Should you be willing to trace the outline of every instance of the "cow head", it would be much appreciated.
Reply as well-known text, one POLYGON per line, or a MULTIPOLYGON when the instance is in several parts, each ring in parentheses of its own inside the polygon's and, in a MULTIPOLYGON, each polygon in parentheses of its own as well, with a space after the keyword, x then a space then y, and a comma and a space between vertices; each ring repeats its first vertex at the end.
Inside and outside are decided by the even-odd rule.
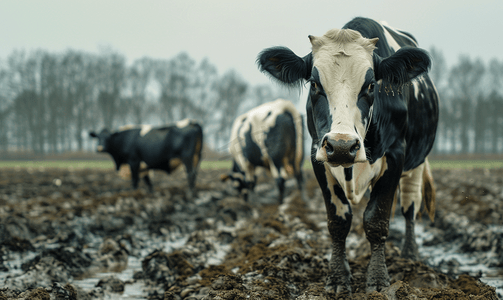
POLYGON ((312 52, 304 57, 299 57, 288 48, 276 47, 266 49, 259 54, 257 61, 261 70, 266 72, 284 84, 293 86, 308 82, 310 86, 307 108, 308 129, 313 139, 314 157, 317 161, 322 162, 334 167, 338 166, 349 167, 356 163, 368 161, 365 142, 367 132, 371 123, 374 109, 374 101, 378 101, 377 91, 391 87, 400 87, 427 70, 430 64, 430 59, 425 51, 417 48, 402 48, 389 57, 383 59, 374 52, 378 38, 366 39, 359 32, 348 29, 333 29, 320 37, 308 36, 312 46, 312 52))
POLYGON ((246 194, 254 189, 256 180, 256 175, 253 181, 250 182, 246 180, 246 177, 244 172, 234 160, 231 172, 225 175, 221 175, 221 181, 226 182, 230 181, 233 187, 241 194, 246 194))
POLYGON ((235 188, 240 194, 244 189, 248 188, 245 181, 244 174, 240 173, 229 173, 227 174, 222 174, 220 178, 222 182, 224 182, 231 181, 233 188, 235 188))
POLYGON ((94 132, 90 132, 89 135, 94 138, 98 138, 97 152, 106 152, 109 150, 108 147, 109 142, 112 135, 112 133, 106 129, 104 129, 98 134, 97 134, 94 132))

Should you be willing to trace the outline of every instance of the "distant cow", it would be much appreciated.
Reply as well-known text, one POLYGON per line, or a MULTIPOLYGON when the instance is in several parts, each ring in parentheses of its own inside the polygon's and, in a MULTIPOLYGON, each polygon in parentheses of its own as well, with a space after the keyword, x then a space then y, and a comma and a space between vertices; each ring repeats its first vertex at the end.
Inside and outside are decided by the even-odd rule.
MULTIPOLYGON (((120 130, 116 132, 111 132, 104 128, 99 134, 90 131, 90 136, 99 139, 97 151, 109 153, 112 157, 118 171, 123 164, 128 164, 131 171, 132 184, 134 189, 138 187, 140 171, 146 171, 146 169, 152 169, 163 170, 169 174, 176 169, 179 165, 183 164, 186 168, 189 187, 192 193, 194 190, 197 171, 201 158, 201 154, 203 142, 202 128, 197 122, 186 119, 173 125, 161 127, 153 127, 149 125, 131 126, 124 127, 120 130), (140 163, 144 162, 147 167, 140 170, 140 163)), ((144 178, 144 180, 152 192, 152 184, 147 173, 144 178)))
POLYGON ((306 81, 310 86, 307 107, 307 126, 312 138, 311 158, 314 171, 325 200, 328 219, 328 228, 333 240, 333 252, 326 284, 326 290, 351 291, 351 274, 345 252, 345 241, 351 226, 352 214, 351 204, 357 204, 367 190, 371 188, 371 195, 364 214, 364 227, 367 238, 371 245, 371 254, 367 275, 367 291, 380 290, 390 284, 390 279, 387 271, 384 250, 393 200, 398 189, 400 193, 402 212, 406 220, 406 234, 401 256, 417 260, 418 254, 414 231, 414 221, 423 200, 433 220, 435 198, 432 178, 427 159, 435 138, 438 120, 438 97, 435 87, 426 73, 431 63, 427 53, 417 47, 417 41, 408 33, 400 31, 366 18, 355 18, 340 29, 332 29, 322 37, 309 36, 312 52, 301 58, 287 48, 279 47, 269 48, 260 53, 257 60, 260 68, 282 83, 288 85, 299 85, 306 81))
POLYGON ((283 99, 278 99, 274 101, 263 104, 238 117, 232 127, 229 150, 233 158, 233 164, 232 173, 222 178, 223 180, 232 179, 235 187, 244 194, 246 201, 249 191, 253 191, 256 183, 255 167, 263 167, 269 170, 275 180, 279 190, 279 202, 283 201, 286 179, 294 175, 300 190, 302 183, 303 141, 303 126, 302 117, 291 102, 283 99))

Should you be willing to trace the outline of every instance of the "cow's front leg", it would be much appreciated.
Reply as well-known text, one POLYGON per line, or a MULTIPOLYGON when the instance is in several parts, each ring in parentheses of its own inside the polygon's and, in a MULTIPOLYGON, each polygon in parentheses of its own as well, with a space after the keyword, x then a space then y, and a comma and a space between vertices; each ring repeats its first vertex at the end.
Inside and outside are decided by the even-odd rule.
POLYGON ((279 194, 278 195, 278 201, 281 205, 283 203, 285 188, 285 179, 281 177, 279 177, 275 179, 277 187, 278 187, 279 194))
POLYGON ((328 229, 332 239, 332 254, 329 266, 329 273, 326 280, 326 289, 329 292, 346 293, 351 293, 351 273, 346 254, 346 239, 351 227, 352 213, 350 205, 342 189, 328 170, 324 166, 320 165, 316 162, 313 162, 313 168, 324 197, 327 213, 327 221, 328 229))
POLYGON ((131 172, 132 183, 133 189, 137 189, 138 188, 139 180, 139 173, 140 163, 139 161, 137 162, 131 162, 129 163, 131 172))
POLYGON ((367 240, 370 242, 371 250, 371 256, 367 271, 367 292, 378 291, 390 285, 390 280, 385 261, 385 243, 389 230, 389 222, 393 200, 399 181, 403 165, 403 159, 397 159, 396 155, 390 159, 389 157, 385 158, 387 163, 387 169, 373 187, 370 198, 364 213, 364 228, 367 240))
POLYGON ((327 291, 335 291, 338 293, 351 293, 351 273, 346 254, 346 239, 351 227, 352 215, 350 206, 342 190, 339 186, 335 185, 333 188, 335 192, 329 201, 325 200, 327 211, 328 222, 327 223, 329 232, 332 238, 332 244, 333 248, 332 255, 329 266, 329 275, 327 276, 326 287, 327 291))
POLYGON ((189 157, 185 157, 181 159, 186 169, 188 185, 189 189, 188 193, 188 197, 191 199, 195 197, 196 195, 195 184, 197 173, 197 165, 194 165, 195 160, 193 158, 189 157))
POLYGON ((245 173, 244 178, 244 187, 242 190, 243 197, 245 201, 248 201, 250 195, 252 191, 254 191, 257 179, 255 175, 255 166, 250 163, 247 163, 246 166, 244 173, 245 173))

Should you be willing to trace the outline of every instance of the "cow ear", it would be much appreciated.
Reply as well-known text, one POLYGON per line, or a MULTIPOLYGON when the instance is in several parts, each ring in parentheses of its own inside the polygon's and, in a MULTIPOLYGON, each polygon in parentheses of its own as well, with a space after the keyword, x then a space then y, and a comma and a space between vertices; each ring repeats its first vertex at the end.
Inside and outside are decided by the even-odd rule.
POLYGON ((289 48, 283 47, 272 47, 262 51, 257 58, 257 63, 261 71, 267 73, 284 84, 292 86, 298 86, 302 84, 302 79, 308 80, 311 76, 312 62, 312 57, 311 53, 302 58, 293 53, 289 48))
POLYGON ((89 132, 90 137, 92 137, 96 138, 97 136, 95 132, 89 132))
POLYGON ((406 47, 400 49, 395 53, 389 57, 384 59, 379 58, 374 52, 374 68, 376 81, 382 79, 385 81, 398 86, 404 85, 423 73, 427 72, 431 64, 431 59, 426 51, 418 48, 406 47))

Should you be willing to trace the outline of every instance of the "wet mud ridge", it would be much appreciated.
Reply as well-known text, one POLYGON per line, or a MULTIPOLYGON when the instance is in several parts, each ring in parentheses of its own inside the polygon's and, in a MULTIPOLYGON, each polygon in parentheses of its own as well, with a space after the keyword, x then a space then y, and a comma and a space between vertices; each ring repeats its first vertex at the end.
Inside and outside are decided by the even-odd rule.
POLYGON ((250 200, 246 203, 218 178, 225 170, 201 171, 197 181, 198 196, 188 200, 185 174, 180 171, 169 176, 156 172, 153 182, 156 190, 151 195, 144 185, 137 191, 130 190, 130 183, 120 178, 112 170, 24 169, 1 169, 0 181, 0 299, 306 299, 499 299, 503 290, 503 169, 481 170, 434 170, 437 189, 437 212, 435 222, 429 221, 425 214, 416 227, 422 262, 416 262, 400 258, 400 248, 403 235, 403 221, 398 207, 391 222, 390 235, 386 244, 386 262, 391 279, 391 286, 383 291, 365 295, 365 275, 370 253, 361 222, 362 208, 356 208, 351 231, 346 245, 352 274, 352 296, 328 294, 323 290, 332 246, 326 223, 325 206, 313 174, 307 171, 304 194, 295 191, 295 182, 288 182, 284 204, 278 205, 276 186, 267 178, 262 178, 250 200))

